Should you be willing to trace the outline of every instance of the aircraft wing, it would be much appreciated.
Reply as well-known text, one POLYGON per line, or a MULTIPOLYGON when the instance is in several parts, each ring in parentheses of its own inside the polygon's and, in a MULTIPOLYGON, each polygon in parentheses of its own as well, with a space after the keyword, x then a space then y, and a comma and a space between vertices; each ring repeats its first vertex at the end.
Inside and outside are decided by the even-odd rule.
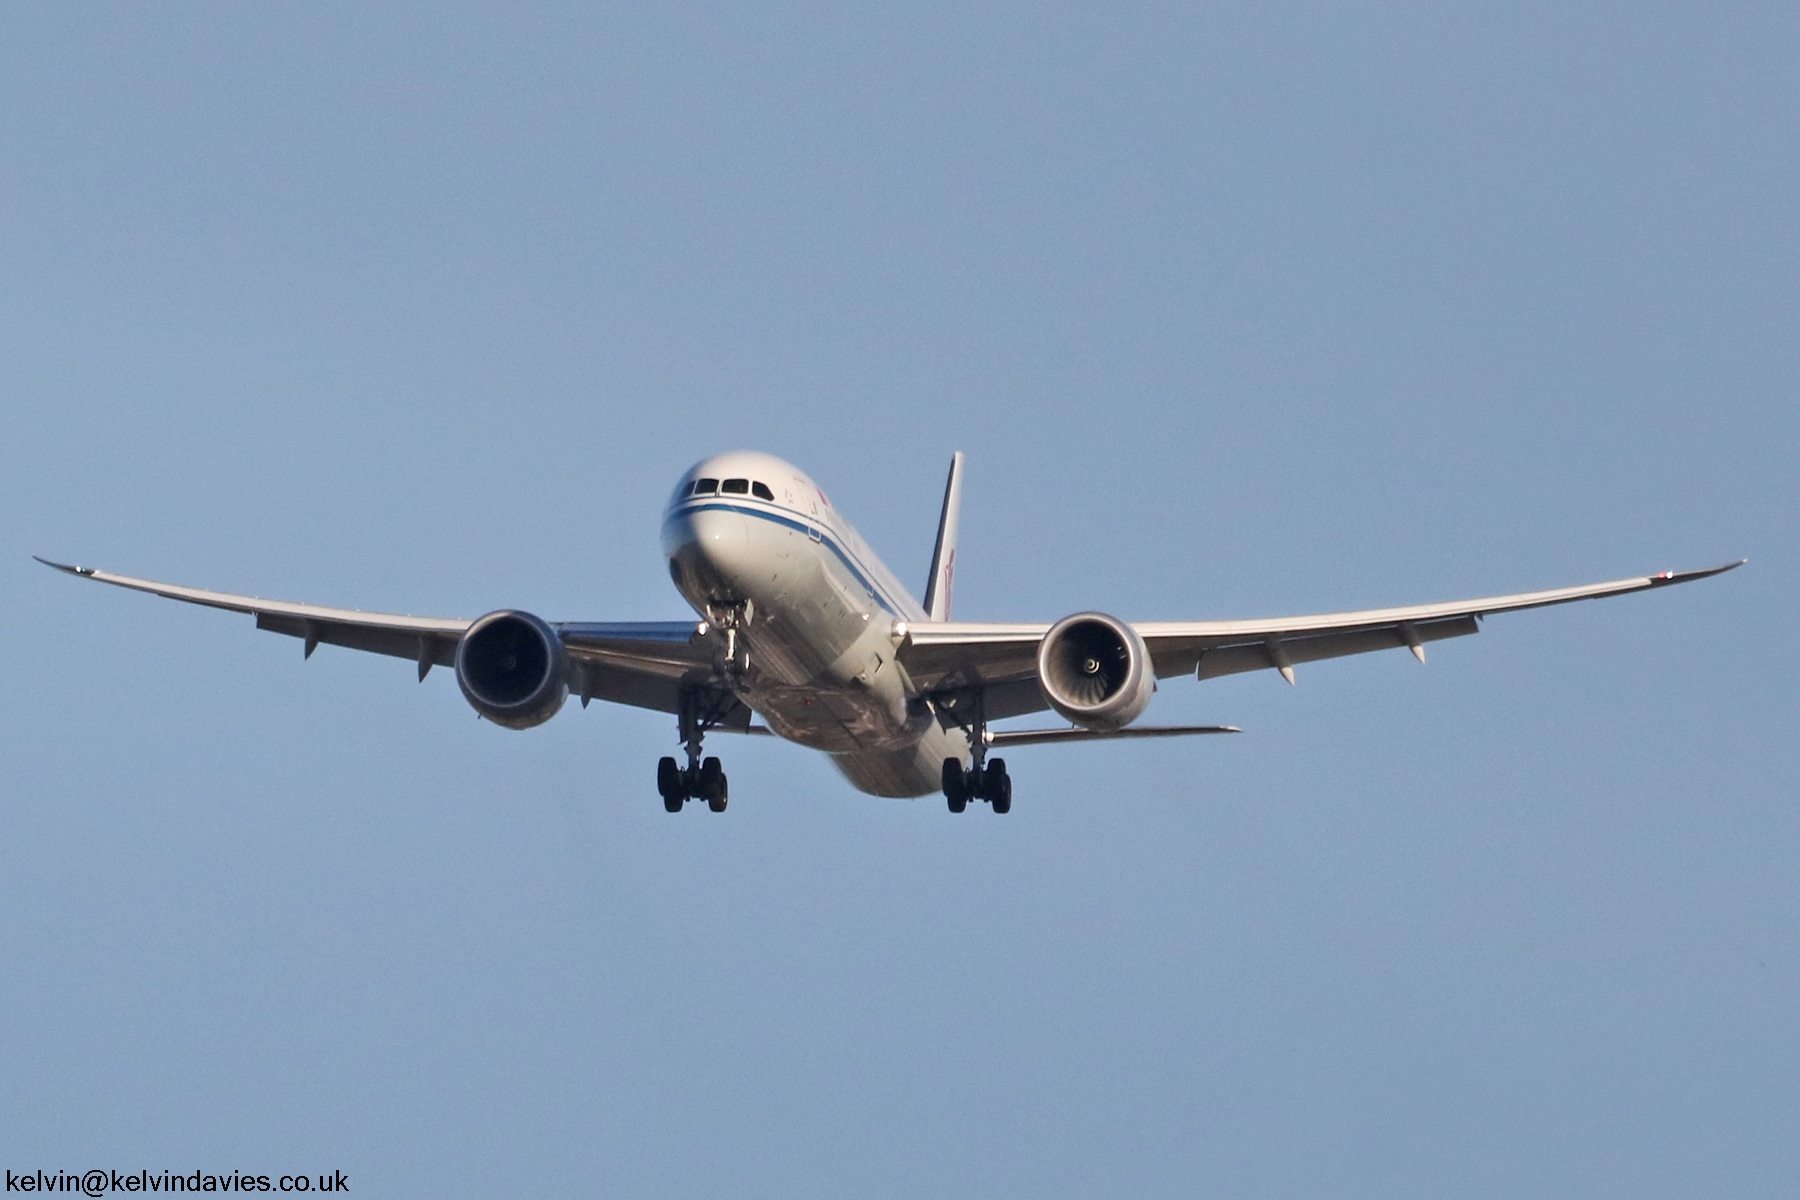
MULTIPOLYGON (((1424 643, 1478 632, 1478 620, 1491 614, 1625 594, 1705 578, 1742 565, 1738 562, 1708 569, 1672 572, 1587 585, 1454 602, 1271 619, 1133 623, 1149 651, 1157 678, 1189 674, 1205 679, 1252 670, 1275 669, 1292 683, 1295 664, 1383 649, 1408 648, 1424 662, 1424 643)), ((1050 624, 908 623, 896 655, 918 688, 927 694, 982 689, 987 719, 1041 711, 1049 707, 1037 685, 1035 655, 1050 624)))
MULTIPOLYGON (((473 621, 460 618, 438 618, 378 613, 266 599, 156 582, 38 558, 40 562, 69 574, 172 599, 252 615, 258 628, 301 638, 307 658, 320 643, 387 655, 416 662, 420 681, 434 665, 453 667, 457 643, 473 621)), ((569 689, 585 701, 596 698, 667 712, 679 712, 681 688, 710 677, 717 635, 703 632, 702 624, 692 620, 671 622, 551 623, 563 640, 574 670, 569 689)), ((747 708, 740 714, 747 725, 747 708)))

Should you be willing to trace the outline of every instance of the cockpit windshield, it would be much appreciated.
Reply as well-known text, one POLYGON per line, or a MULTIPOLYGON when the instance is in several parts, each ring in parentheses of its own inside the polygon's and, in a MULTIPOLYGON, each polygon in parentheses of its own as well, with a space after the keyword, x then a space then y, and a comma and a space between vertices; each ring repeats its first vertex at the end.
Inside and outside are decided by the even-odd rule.
POLYGON ((708 477, 696 479, 678 492, 678 496, 687 497, 713 496, 718 494, 737 495, 751 494, 762 500, 773 502, 775 498, 772 488, 762 482, 739 478, 720 480, 708 477))

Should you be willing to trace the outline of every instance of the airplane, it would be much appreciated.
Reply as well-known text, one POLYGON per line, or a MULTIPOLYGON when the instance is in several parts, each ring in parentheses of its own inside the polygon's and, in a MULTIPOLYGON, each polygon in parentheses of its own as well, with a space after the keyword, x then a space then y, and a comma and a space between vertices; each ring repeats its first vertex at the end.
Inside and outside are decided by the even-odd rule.
POLYGON ((730 790, 720 760, 703 753, 708 732, 772 735, 824 752, 854 787, 871 795, 902 798, 941 792, 952 814, 979 800, 1001 815, 1011 810, 1012 780, 997 750, 1036 744, 1235 733, 1233 725, 1136 725, 1161 680, 1185 675, 1202 680, 1267 668, 1294 684, 1296 664, 1379 650, 1407 648, 1423 664, 1429 642, 1475 634, 1486 615, 1659 588, 1720 574, 1744 562, 1467 601, 1271 619, 1133 623, 1092 610, 1049 623, 971 623, 951 621, 964 462, 960 451, 951 460, 924 599, 916 601, 809 476, 776 456, 740 450, 707 458, 683 473, 664 511, 661 539, 672 582, 700 619, 653 622, 551 622, 529 612, 505 608, 472 620, 405 616, 277 601, 166 584, 38 558, 60 572, 255 617, 256 627, 301 639, 307 659, 321 643, 413 660, 421 683, 434 666, 452 667, 464 697, 482 718, 510 730, 535 727, 557 714, 570 694, 673 714, 686 763, 666 755, 657 766, 657 789, 669 813, 702 799, 713 813, 726 811, 730 790), (1053 729, 998 729, 991 723, 1050 709, 1070 723, 1053 729))

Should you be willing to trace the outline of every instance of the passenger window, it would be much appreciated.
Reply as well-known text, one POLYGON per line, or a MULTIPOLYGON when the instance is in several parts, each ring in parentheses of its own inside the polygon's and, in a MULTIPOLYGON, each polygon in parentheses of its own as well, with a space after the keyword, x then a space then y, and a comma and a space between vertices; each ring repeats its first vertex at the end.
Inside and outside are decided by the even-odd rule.
POLYGON ((696 496, 715 494, 718 488, 718 480, 711 478, 702 478, 695 481, 691 493, 696 496))
POLYGON ((749 490, 749 481, 745 479, 728 479, 722 484, 721 492, 728 494, 746 494, 749 490))
POLYGON ((759 481, 752 483, 752 493, 757 497, 764 500, 773 502, 774 498, 772 490, 765 484, 759 481))

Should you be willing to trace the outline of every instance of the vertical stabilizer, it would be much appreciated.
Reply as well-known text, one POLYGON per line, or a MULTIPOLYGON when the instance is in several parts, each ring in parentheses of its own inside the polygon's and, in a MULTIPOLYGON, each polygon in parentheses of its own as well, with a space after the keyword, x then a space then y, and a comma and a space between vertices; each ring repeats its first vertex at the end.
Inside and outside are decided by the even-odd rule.
POLYGON ((931 571, 923 602, 928 618, 933 621, 948 621, 950 617, 961 496, 964 455, 959 451, 953 454, 946 487, 931 567, 931 571))

